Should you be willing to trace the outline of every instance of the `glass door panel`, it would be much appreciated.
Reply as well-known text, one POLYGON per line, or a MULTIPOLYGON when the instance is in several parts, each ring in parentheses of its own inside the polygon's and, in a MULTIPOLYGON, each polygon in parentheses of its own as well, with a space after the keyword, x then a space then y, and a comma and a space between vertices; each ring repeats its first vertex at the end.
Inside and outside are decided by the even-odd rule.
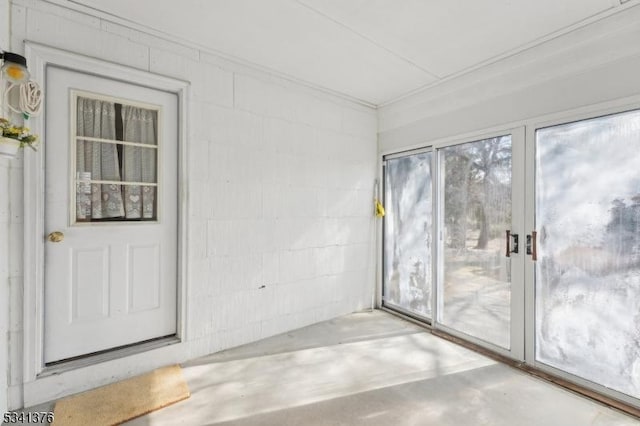
POLYGON ((537 361, 634 397, 640 396, 640 112, 634 111, 540 129, 536 133, 535 195, 536 199, 535 219, 538 237, 537 251, 538 259, 535 263, 535 357, 537 361))
POLYGON ((506 252, 506 231, 512 229, 512 137, 507 135, 443 148, 439 150, 440 202, 440 227, 441 233, 439 282, 438 293, 439 306, 438 322, 442 325, 506 349, 510 349, 511 337, 511 264, 506 252))
POLYGON ((431 238, 432 230, 432 213, 431 152, 424 152, 385 160, 385 177, 384 203, 386 211, 384 222, 384 258, 383 305, 395 308, 426 318, 431 318, 432 268, 431 238))
POLYGON ((121 100, 103 95, 95 95, 84 93, 74 93, 75 132, 72 138, 75 145, 75 209, 71 222, 90 222, 155 221, 158 215, 156 195, 158 188, 158 118, 160 110, 127 104, 121 100))

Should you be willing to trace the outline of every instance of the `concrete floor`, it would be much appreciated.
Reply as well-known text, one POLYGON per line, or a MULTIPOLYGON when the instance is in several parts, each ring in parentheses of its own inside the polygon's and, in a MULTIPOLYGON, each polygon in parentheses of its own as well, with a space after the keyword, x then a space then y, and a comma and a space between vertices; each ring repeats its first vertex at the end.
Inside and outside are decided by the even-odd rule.
POLYGON ((182 367, 193 396, 187 400, 125 423, 129 426, 220 425, 410 425, 573 426, 591 425, 612 426, 640 426, 640 421, 429 334, 422 328, 380 311, 350 315, 188 362, 182 367))
POLYGON ((640 421, 431 335, 419 327, 380 311, 353 314, 190 362, 184 365, 184 372, 192 392, 190 399, 124 424, 129 426, 196 425, 440 425, 570 426, 574 425, 639 426, 640 421))

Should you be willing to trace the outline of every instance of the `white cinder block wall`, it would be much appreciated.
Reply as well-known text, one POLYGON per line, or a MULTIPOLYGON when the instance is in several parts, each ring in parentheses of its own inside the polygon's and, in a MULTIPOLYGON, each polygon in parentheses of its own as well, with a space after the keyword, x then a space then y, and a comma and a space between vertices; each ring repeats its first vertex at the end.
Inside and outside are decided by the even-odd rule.
MULTIPOLYGON (((374 110, 221 58, 213 54, 162 39, 98 18, 37 0, 16 0, 11 3, 11 51, 22 52, 25 39, 191 82, 188 152, 188 341, 181 346, 183 360, 210 353, 369 307, 374 289, 374 225, 372 201, 377 159, 377 118, 374 110)), ((22 160, 0 160, 0 234, 9 237, 0 239, 0 402, 0 412, 6 408, 5 373, 9 372, 8 408, 22 406, 22 346, 22 160), (4 331, 10 316, 8 340, 4 331)))

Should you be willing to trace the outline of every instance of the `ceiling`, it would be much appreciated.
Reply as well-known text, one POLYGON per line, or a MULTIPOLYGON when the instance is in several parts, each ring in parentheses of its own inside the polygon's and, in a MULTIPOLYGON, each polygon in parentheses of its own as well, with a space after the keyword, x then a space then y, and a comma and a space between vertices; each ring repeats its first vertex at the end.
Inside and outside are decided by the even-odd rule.
POLYGON ((69 0, 172 36, 196 45, 347 96, 372 105, 381 105, 427 85, 433 85, 444 79, 504 56, 527 48, 552 34, 557 33, 617 6, 625 0, 314 0, 86 0, 69 0))

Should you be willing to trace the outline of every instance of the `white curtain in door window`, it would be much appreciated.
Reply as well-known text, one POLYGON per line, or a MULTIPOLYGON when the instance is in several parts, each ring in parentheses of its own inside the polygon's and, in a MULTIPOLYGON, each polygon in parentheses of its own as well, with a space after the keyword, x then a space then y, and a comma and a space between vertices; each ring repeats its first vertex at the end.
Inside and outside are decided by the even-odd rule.
MULTIPOLYGON (((157 112, 147 109, 124 105, 122 109, 123 123, 123 138, 125 142, 133 142, 151 145, 155 148, 149 148, 125 145, 123 149, 123 178, 127 182, 157 183, 157 151, 155 147, 157 143, 157 112)), ((155 194, 156 190, 155 186, 137 185, 124 185, 125 216, 129 219, 152 219, 156 217, 155 206, 155 194)))
MULTIPOLYGON (((84 172, 90 172, 92 181, 101 180, 120 181, 117 146, 112 143, 90 142, 79 139, 76 146, 77 171, 84 172)), ((77 136, 84 136, 111 140, 115 140, 115 107, 113 103, 98 100, 79 97, 77 101, 77 136)), ((120 217, 124 216, 123 202, 120 185, 114 184, 101 184, 93 183, 91 187, 91 218, 98 219, 120 217)))

